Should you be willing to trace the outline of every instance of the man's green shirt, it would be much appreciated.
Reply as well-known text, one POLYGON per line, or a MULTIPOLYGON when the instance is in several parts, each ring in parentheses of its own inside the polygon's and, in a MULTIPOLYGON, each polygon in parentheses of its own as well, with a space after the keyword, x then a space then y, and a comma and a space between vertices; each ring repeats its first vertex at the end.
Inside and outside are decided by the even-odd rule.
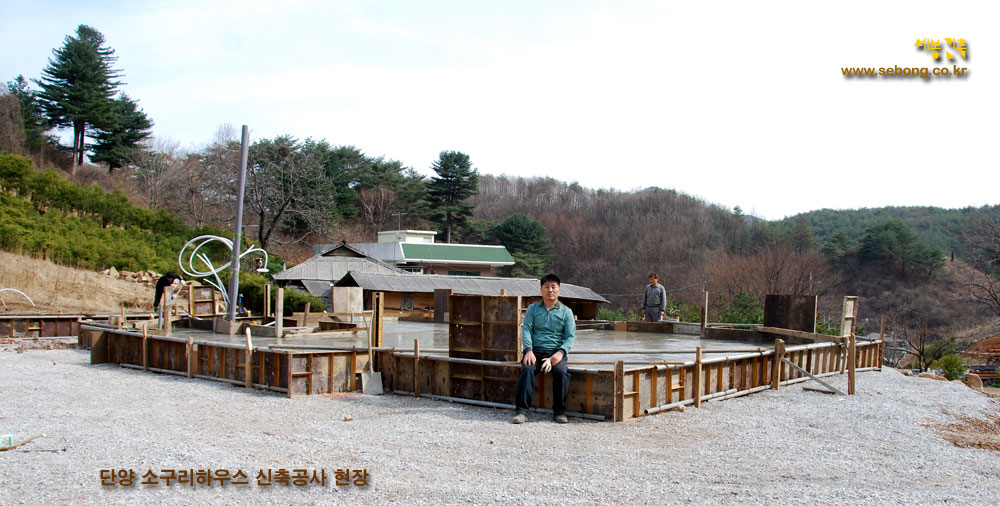
POLYGON ((522 330, 522 347, 524 352, 531 350, 547 354, 556 352, 561 349, 565 356, 572 347, 575 339, 575 320, 572 312, 568 307, 557 301, 551 310, 547 309, 542 301, 531 304, 524 315, 522 330))

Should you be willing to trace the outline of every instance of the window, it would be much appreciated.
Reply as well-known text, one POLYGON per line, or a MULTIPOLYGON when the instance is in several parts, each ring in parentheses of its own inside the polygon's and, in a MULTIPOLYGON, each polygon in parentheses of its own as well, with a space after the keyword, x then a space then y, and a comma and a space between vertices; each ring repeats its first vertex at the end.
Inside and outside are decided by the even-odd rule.
POLYGON ((448 275, 459 276, 479 276, 481 272, 477 271, 448 271, 448 275))

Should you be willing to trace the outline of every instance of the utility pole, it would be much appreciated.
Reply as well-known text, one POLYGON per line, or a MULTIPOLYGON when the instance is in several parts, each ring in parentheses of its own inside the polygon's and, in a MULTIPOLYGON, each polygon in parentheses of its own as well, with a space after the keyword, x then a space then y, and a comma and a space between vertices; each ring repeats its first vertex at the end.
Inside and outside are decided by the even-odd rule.
POLYGON ((226 319, 231 322, 235 322, 236 307, 238 298, 240 249, 241 243, 242 220, 248 152, 249 130, 247 125, 242 125, 241 149, 239 167, 238 191, 234 229, 234 237, 232 251, 232 259, 230 269, 231 278, 229 284, 229 302, 226 319))

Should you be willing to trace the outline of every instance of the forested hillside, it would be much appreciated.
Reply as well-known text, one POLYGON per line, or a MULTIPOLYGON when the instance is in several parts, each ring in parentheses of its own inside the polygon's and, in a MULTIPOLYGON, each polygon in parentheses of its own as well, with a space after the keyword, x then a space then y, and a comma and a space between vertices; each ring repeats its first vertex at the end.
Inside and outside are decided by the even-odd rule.
POLYGON ((1000 204, 981 208, 946 209, 926 206, 869 208, 852 210, 837 210, 825 209, 813 211, 787 218, 781 222, 790 227, 802 216, 808 224, 821 248, 838 232, 843 232, 849 241, 856 243, 868 228, 895 218, 906 223, 931 245, 939 248, 947 254, 954 252, 958 257, 967 258, 967 242, 964 237, 973 217, 982 211, 995 216, 1000 215, 1000 204))

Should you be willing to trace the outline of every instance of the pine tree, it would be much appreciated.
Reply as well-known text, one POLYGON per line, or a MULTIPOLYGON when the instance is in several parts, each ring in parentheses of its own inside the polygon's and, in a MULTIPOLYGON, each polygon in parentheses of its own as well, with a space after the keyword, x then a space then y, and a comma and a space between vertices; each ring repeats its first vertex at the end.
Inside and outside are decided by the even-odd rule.
POLYGON ((108 163, 110 174, 115 169, 126 165, 137 149, 142 149, 138 144, 151 135, 152 122, 137 104, 123 93, 113 103, 108 124, 98 129, 91 159, 96 163, 108 163))
POLYGON ((25 139, 25 147, 30 152, 38 152, 50 139, 45 134, 49 127, 43 114, 35 91, 29 88, 27 80, 22 75, 18 75, 14 80, 7 83, 8 93, 17 98, 20 105, 21 117, 25 139))
POLYGON ((54 57, 49 59, 49 63, 42 72, 42 79, 36 82, 41 88, 38 98, 43 109, 51 124, 57 127, 73 127, 73 172, 83 161, 87 128, 106 127, 112 122, 113 98, 120 83, 117 79, 121 77, 120 71, 111 67, 117 59, 113 50, 106 46, 104 36, 97 30, 86 25, 79 25, 74 36, 66 36, 64 46, 53 50, 54 57))
POLYGON ((428 199, 434 213, 432 220, 445 228, 446 234, 446 242, 450 243, 453 228, 464 224, 469 216, 473 215, 474 205, 464 202, 468 198, 478 193, 478 173, 472 166, 469 156, 463 153, 455 151, 442 151, 438 159, 432 166, 437 175, 428 183, 428 199))

